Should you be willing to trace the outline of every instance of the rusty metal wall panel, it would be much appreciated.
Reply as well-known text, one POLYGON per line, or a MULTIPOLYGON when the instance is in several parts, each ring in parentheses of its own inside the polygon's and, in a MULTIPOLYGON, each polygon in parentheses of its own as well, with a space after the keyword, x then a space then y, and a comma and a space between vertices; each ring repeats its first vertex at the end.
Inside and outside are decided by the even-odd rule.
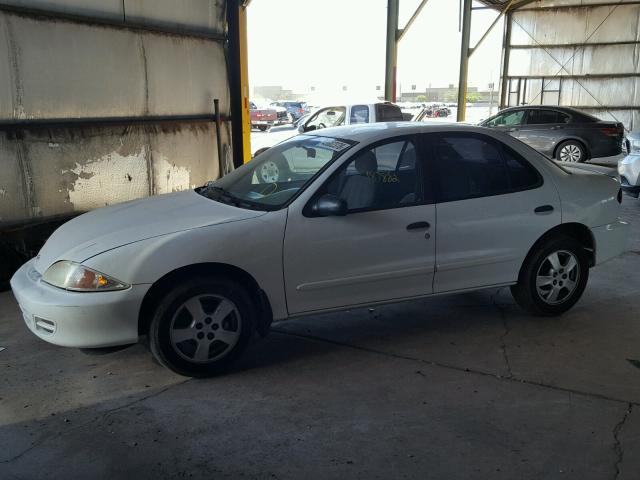
POLYGON ((19 152, 20 145, 11 138, 0 134, 0 225, 5 224, 9 224, 22 221, 23 219, 33 217, 29 207, 28 193, 30 188, 28 184, 30 177, 29 171, 23 168, 23 159, 22 152, 19 152))
POLYGON ((215 124, 211 120, 214 97, 219 99, 223 122, 221 136, 223 154, 230 156, 231 130, 224 120, 230 116, 230 91, 224 46, 226 0, 0 0, 0 197, 0 249, 10 246, 26 258, 34 253, 49 232, 69 216, 99 207, 152 195, 192 188, 220 176, 215 124))
POLYGON ((146 64, 147 92, 147 109, 149 113, 159 115, 213 113, 213 98, 220 98, 220 110, 223 115, 230 114, 230 103, 225 56, 222 44, 210 41, 172 36, 146 35, 142 39, 146 64))
POLYGON ((187 27, 193 30, 199 30, 220 33, 224 32, 224 1, 220 0, 125 0, 126 20, 134 22, 170 27, 187 27))
POLYGON ((125 30, 115 30, 101 27, 22 17, 0 12, 0 21, 4 23, 9 39, 10 70, 0 72, 0 85, 10 82, 13 88, 12 111, 0 111, 0 119, 92 117, 130 115, 143 115, 145 108, 145 68, 139 34, 125 30))
POLYGON ((224 34, 225 0, 219 0, 0 0, 1 4, 32 9, 36 9, 59 14, 88 16, 93 18, 119 21, 152 26, 166 27, 179 29, 184 28, 196 31, 224 34))
POLYGON ((544 44, 583 43, 595 31, 589 42, 606 42, 636 40, 640 4, 618 5, 613 14, 609 15, 613 7, 607 6, 557 10, 549 9, 514 11, 512 16, 513 20, 511 45, 534 45, 538 43, 544 44))
POLYGON ((59 13, 91 16, 92 17, 119 20, 123 19, 123 0, 1 0, 2 4, 44 10, 59 13))
POLYGON ((36 19, 0 12, 0 32, 7 41, 0 44, 0 48, 9 68, 0 70, 0 119, 80 118, 174 114, 211 114, 213 98, 220 98, 222 113, 229 114, 229 93, 223 47, 220 42, 195 38, 86 25, 58 20, 36 19), (6 100, 7 90, 11 90, 11 101, 6 100))
MULTIPOLYGON (((124 128, 113 127, 40 129, 23 132, 18 139, 4 134, 0 140, 0 227, 59 215, 79 213, 103 206, 152 195, 193 188, 219 176, 219 171, 214 124, 199 123, 186 125, 140 126, 124 128)), ((222 141, 229 144, 229 133, 225 130, 222 141)))

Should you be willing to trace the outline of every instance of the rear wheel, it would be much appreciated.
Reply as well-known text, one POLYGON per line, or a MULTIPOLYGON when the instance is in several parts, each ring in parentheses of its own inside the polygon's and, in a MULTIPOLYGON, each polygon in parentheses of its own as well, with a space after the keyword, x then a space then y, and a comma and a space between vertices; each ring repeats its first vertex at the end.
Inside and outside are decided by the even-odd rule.
POLYGON ((269 126, 265 125, 259 125, 258 128, 260 131, 264 132, 268 130, 269 126))
POLYGON ((576 141, 570 140, 571 141, 566 141, 560 144, 557 150, 556 156, 557 160, 567 162, 578 162, 580 163, 586 161, 586 152, 585 148, 581 143, 576 141))
POLYGON ((227 371, 232 364, 244 351, 252 334, 256 310, 247 291, 239 284, 223 277, 196 277, 180 285, 168 293, 156 308, 149 332, 150 349, 159 363, 181 375, 199 377, 215 375, 227 371))
POLYGON ((520 273, 518 284, 511 287, 512 294, 519 305, 534 314, 551 316, 562 314, 573 306, 580 298, 587 284, 589 273, 588 255, 582 245, 570 237, 559 237, 544 243, 526 259, 520 273))

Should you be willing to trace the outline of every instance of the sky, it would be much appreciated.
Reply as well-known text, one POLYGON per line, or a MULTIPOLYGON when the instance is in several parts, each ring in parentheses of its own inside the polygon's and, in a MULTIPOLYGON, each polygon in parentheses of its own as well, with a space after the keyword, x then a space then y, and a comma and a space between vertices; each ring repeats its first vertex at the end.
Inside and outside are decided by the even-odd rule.
MULTIPOLYGON (((378 84, 384 92, 384 72, 387 0, 253 0, 248 9, 249 78, 251 86, 280 85, 295 92, 317 97, 347 96, 354 100, 372 99, 382 92, 375 90, 378 84)), ((421 91, 429 87, 445 87, 451 84, 457 85, 460 50, 459 13, 459 0, 430 0, 400 43, 398 53, 398 90, 410 91, 413 85, 421 91)), ((489 83, 499 81, 503 25, 501 20, 471 58, 469 66, 469 85, 486 91, 489 83)), ((497 15, 494 10, 474 10, 472 17, 471 46, 475 44, 497 15)), ((421 0, 400 0, 400 27, 404 26, 421 0)))

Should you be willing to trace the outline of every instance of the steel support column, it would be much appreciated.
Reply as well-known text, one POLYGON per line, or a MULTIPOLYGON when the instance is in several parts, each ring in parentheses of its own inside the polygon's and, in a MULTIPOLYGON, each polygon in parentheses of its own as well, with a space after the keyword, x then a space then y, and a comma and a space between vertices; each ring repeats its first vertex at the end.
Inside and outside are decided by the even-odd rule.
POLYGON ((467 83, 468 75, 469 49, 470 45, 471 15, 472 0, 463 0, 462 21, 462 28, 461 49, 459 74, 458 93, 457 121, 464 121, 466 116, 467 83))
POLYGON ((240 68, 241 90, 242 114, 242 129, 243 151, 243 162, 246 163, 250 161, 252 157, 251 144, 251 122, 250 117, 249 94, 248 60, 247 17, 247 9, 249 1, 245 0, 239 7, 239 54, 240 68))
POLYGON ((509 68, 510 52, 511 48, 510 44, 511 40, 512 12, 507 12, 505 16, 505 23, 503 41, 502 69, 501 76, 501 82, 500 95, 499 110, 508 107, 509 83, 509 79, 508 74, 509 68))
POLYGON ((397 59, 399 3, 399 0, 388 0, 387 23, 386 48, 385 77, 385 101, 396 102, 396 81, 397 59))
POLYGON ((234 167, 239 167, 244 163, 243 142, 243 130, 242 113, 243 109, 242 94, 241 32, 240 23, 240 16, 241 2, 238 0, 228 0, 227 5, 228 43, 227 49, 228 59, 227 59, 229 74, 230 102, 230 107, 232 123, 232 139, 233 161, 234 167))

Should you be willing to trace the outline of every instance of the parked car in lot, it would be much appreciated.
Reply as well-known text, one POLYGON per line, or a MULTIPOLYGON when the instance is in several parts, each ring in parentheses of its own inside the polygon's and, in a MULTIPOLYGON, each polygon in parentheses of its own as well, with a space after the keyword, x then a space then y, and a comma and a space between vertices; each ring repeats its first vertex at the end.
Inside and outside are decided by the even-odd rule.
POLYGON ((285 108, 277 106, 262 109, 258 108, 256 104, 250 101, 250 114, 251 128, 257 128, 262 131, 265 131, 275 125, 282 125, 290 122, 290 117, 285 108))
POLYGON ((618 171, 620 178, 623 191, 630 196, 637 198, 640 196, 640 132, 631 132, 626 138, 626 148, 627 156, 622 159, 618 162, 618 171))
POLYGON ((160 363, 181 374, 199 376, 221 373, 240 355, 255 331, 264 336, 273 320, 490 287, 509 286, 519 305, 538 315, 560 315, 576 303, 586 287, 590 268, 623 252, 628 226, 619 220, 621 193, 617 179, 589 171, 589 164, 565 169, 521 142, 499 132, 473 126, 408 122, 331 128, 295 137, 273 147, 224 177, 199 188, 98 209, 71 220, 53 234, 36 257, 23 265, 10 282, 29 329, 42 340, 69 347, 101 347, 133 343, 147 334, 151 350, 160 363))
POLYGON ((549 106, 527 106, 507 108, 480 123, 481 126, 497 129, 519 139, 547 156, 563 161, 576 162, 583 162, 591 158, 612 156, 620 154, 624 135, 623 123, 602 120, 569 107, 549 106))
POLYGON ((297 120, 301 117, 309 112, 306 102, 290 101, 278 101, 276 102, 272 102, 271 106, 277 107, 281 107, 285 108, 292 118, 293 122, 297 120))
POLYGON ((321 129, 346 125, 369 123, 403 121, 404 119, 403 114, 399 106, 389 102, 381 102, 372 104, 357 104, 325 107, 318 110, 310 116, 308 120, 299 126, 299 132, 302 133, 321 129))

